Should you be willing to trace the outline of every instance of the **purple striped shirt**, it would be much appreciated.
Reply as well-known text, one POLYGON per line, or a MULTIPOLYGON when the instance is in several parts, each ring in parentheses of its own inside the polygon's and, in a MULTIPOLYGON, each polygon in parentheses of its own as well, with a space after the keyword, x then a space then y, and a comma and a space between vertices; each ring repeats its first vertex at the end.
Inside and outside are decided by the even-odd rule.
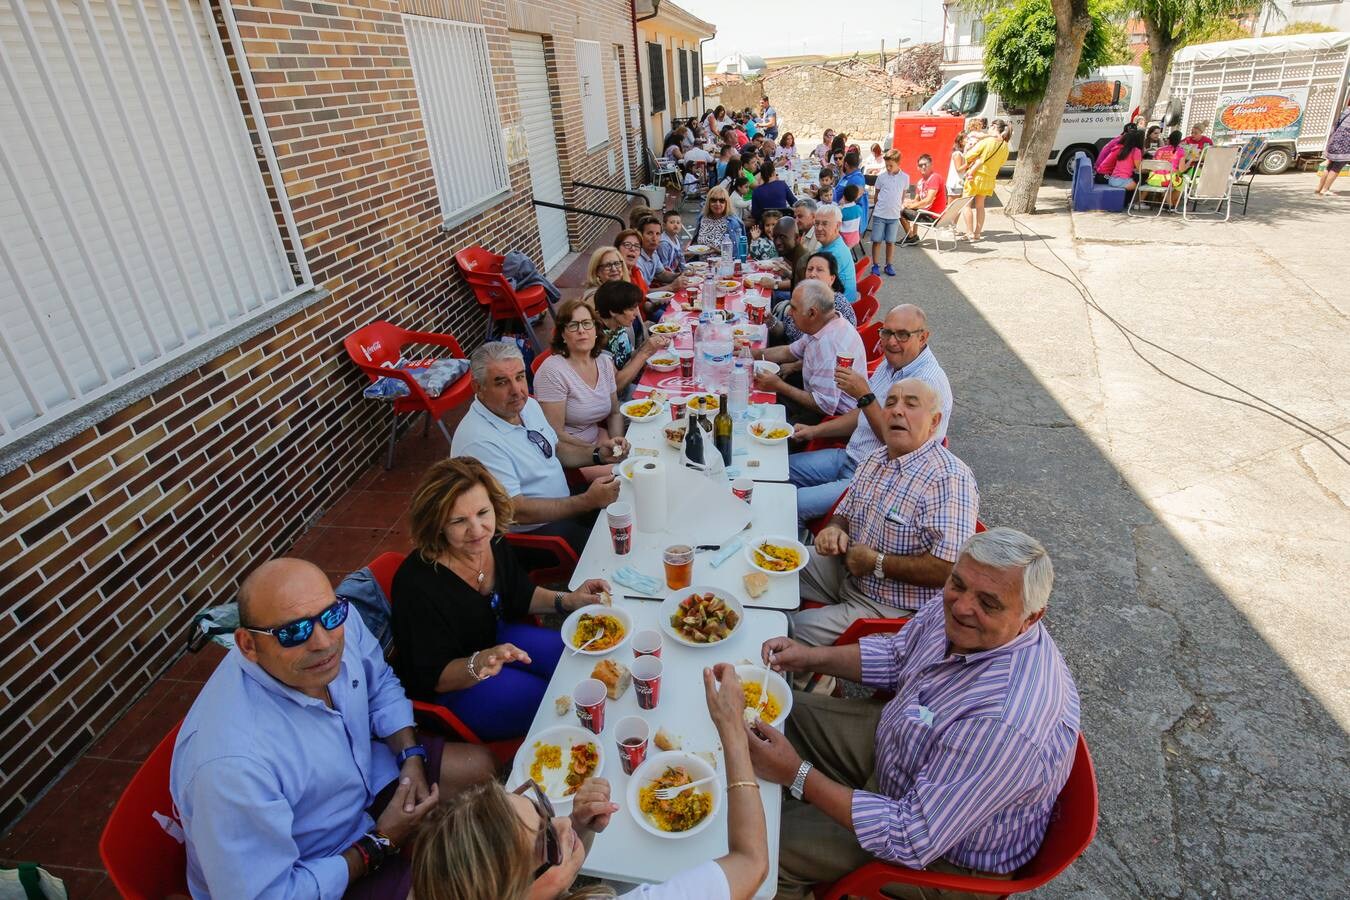
POLYGON ((863 683, 897 692, 884 711, 876 733, 876 768, 881 794, 854 791, 851 814, 860 845, 876 857, 919 869, 940 858, 984 872, 1010 873, 1030 860, 1041 845, 1053 805, 1071 770, 1079 724, 1079 700, 1073 678, 1049 634, 1039 622, 1007 644, 992 650, 966 655, 948 653, 943 601, 936 599, 926 604, 898 634, 863 638, 860 644, 863 683))

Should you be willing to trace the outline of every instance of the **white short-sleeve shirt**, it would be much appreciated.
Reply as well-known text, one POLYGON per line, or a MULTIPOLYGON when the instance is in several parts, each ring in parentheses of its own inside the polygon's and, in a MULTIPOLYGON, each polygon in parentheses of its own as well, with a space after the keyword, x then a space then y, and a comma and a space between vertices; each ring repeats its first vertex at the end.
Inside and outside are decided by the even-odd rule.
POLYGON ((633 891, 621 895, 620 900, 730 900, 730 887, 725 874, 716 861, 709 860, 692 869, 678 875, 665 883, 643 885, 633 891))
MULTIPOLYGON (((450 455, 474 457, 484 464, 501 483, 509 496, 523 496, 529 498, 566 498, 570 493, 562 465, 557 456, 558 437, 535 398, 529 398, 521 412, 521 425, 512 424, 494 414, 475 398, 464 418, 454 432, 450 455), (542 443, 530 439, 530 432, 542 435, 542 443), (541 449, 545 441, 548 450, 541 449)), ((514 526, 513 530, 531 530, 539 525, 514 526)))

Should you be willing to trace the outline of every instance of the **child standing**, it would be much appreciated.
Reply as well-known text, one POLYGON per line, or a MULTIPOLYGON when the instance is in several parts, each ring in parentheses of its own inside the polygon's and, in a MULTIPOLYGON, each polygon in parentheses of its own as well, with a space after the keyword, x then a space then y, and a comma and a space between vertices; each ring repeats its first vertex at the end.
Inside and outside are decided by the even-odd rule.
POLYGON ((664 267, 677 274, 682 272, 685 265, 685 259, 681 242, 683 230, 683 224, 681 214, 676 210, 667 210, 663 217, 663 232, 657 251, 657 258, 664 267))
POLYGON ((856 184, 850 184, 845 187, 843 194, 843 202, 840 206, 842 217, 840 228, 840 235, 849 248, 857 247, 861 240, 859 231, 863 215, 863 209, 856 203, 861 194, 861 188, 856 184))
POLYGON ((883 155, 884 171, 878 174, 875 181, 876 197, 871 227, 872 257, 871 275, 880 275, 880 246, 885 245, 885 275, 890 276, 896 275, 892 265, 895 245, 903 203, 909 187, 908 175, 900 169, 901 153, 892 148, 883 155))

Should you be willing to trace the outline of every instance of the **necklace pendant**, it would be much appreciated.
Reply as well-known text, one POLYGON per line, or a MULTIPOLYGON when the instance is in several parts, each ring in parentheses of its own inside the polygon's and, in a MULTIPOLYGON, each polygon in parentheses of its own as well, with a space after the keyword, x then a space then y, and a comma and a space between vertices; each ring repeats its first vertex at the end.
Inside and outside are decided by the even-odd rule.
POLYGON ((477 583, 481 586, 485 579, 485 573, 480 570, 477 575, 477 583))

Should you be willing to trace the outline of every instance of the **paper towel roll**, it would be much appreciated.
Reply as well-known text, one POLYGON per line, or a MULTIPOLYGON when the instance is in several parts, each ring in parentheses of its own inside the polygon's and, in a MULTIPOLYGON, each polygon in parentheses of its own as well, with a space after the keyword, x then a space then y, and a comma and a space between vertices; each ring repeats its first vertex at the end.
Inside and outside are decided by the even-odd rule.
POLYGON ((647 533, 657 533, 666 531, 668 512, 667 485, 667 474, 663 463, 659 460, 645 459, 634 467, 632 480, 635 524, 638 530, 647 533))

